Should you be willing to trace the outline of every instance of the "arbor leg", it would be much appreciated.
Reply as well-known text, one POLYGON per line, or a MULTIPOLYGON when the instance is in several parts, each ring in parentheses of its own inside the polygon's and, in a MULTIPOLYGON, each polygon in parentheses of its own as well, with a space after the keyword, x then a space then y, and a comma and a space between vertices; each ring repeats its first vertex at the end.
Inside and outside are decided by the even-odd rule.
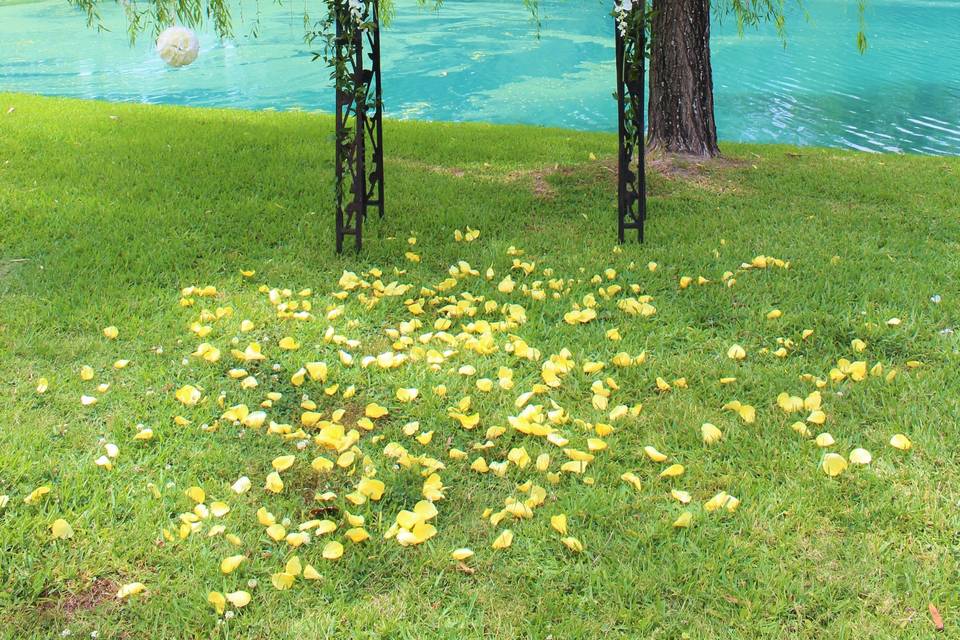
POLYGON ((345 0, 339 0, 336 11, 335 70, 336 97, 335 138, 336 250, 341 254, 346 236, 353 236, 356 251, 362 250, 363 225, 369 206, 377 206, 382 217, 384 212, 382 134, 382 98, 380 84, 380 41, 377 3, 373 1, 367 11, 373 13, 362 16, 363 29, 351 16, 345 0), (365 40, 369 49, 370 69, 365 68, 364 44, 365 40))
MULTIPOLYGON (((643 242, 646 213, 646 196, 644 126, 645 62, 644 58, 645 42, 644 22, 642 18, 630 24, 633 31, 625 39, 615 19, 618 114, 618 241, 624 243, 627 230, 637 230, 639 242, 643 242), (637 159, 636 169, 633 165, 635 155, 637 159)), ((641 3, 635 11, 644 11, 646 3, 641 3)))

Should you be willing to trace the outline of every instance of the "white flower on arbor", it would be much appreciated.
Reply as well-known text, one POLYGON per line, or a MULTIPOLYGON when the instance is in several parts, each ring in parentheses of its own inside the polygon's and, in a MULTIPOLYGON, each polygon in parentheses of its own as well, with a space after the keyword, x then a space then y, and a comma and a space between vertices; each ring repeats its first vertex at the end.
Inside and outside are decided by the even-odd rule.
POLYGON ((618 29, 619 29, 621 36, 626 36, 627 26, 627 18, 629 13, 633 10, 634 6, 633 0, 615 0, 614 5, 614 11, 616 16, 618 29))
POLYGON ((362 25, 364 20, 364 15, 366 8, 367 0, 347 0, 347 6, 350 13, 351 17, 358 26, 362 25))
POLYGON ((180 26, 174 26, 162 31, 157 40, 157 50, 161 58, 169 65, 173 67, 182 67, 190 64, 197 58, 199 51, 199 41, 197 36, 191 29, 180 26))

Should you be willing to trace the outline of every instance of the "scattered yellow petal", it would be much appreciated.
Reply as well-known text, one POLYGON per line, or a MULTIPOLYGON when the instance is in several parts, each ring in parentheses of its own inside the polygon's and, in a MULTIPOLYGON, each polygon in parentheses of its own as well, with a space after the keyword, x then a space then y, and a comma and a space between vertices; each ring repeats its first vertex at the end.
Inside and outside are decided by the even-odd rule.
POLYGON ((462 548, 454 550, 451 554, 451 556, 454 560, 461 561, 466 560, 474 555, 474 553, 471 549, 467 548, 462 548))
POLYGON ((727 357, 733 360, 737 361, 741 361, 745 359, 747 354, 744 348, 738 344, 734 344, 728 349, 727 353, 727 357))
POLYGON ((625 482, 626 482, 632 486, 638 491, 642 491, 642 485, 640 480, 638 476, 631 472, 625 472, 619 477, 625 482))
POLYGON ((834 453, 827 453, 823 458, 821 465, 824 472, 829 476, 834 477, 842 474, 847 467, 847 460, 841 455, 834 453))
POLYGON ((292 467, 296 460, 296 456, 292 455, 287 455, 285 456, 281 456, 273 459, 271 464, 275 471, 280 472, 284 471, 292 467))
POLYGON ((514 536, 512 531, 508 529, 504 529, 497 537, 492 544, 492 548, 496 550, 505 549, 511 546, 513 541, 514 536))
POLYGON ((123 599, 142 593, 146 588, 144 584, 140 582, 135 582, 131 583, 125 584, 119 588, 116 598, 123 599))
POLYGON ((827 447, 831 446, 835 444, 835 440, 831 434, 827 432, 824 432, 816 436, 815 443, 820 447, 827 447))
POLYGON ((567 518, 565 514, 559 514, 551 516, 550 523, 552 528, 562 535, 566 535, 567 531, 567 518))
POLYGON ((285 572, 279 572, 271 575, 271 581, 276 590, 288 590, 293 586, 296 576, 285 572))
POLYGON ((912 442, 910 440, 906 435, 901 434, 897 434, 892 437, 890 441, 890 445, 900 450, 905 451, 909 450, 912 446, 912 442))
POLYGON ((51 531, 53 539, 67 539, 73 537, 74 532, 70 524, 64 519, 61 518, 54 521, 51 526, 51 531))
POLYGON ((211 591, 208 595, 207 601, 213 606, 217 614, 221 616, 224 612, 226 607, 226 599, 221 592, 211 591))
POLYGON ((278 493, 282 492, 284 488, 284 484, 279 474, 275 471, 267 475, 265 488, 272 493, 278 493))
POLYGON ((297 350, 300 348, 300 344, 296 340, 291 337, 284 337, 279 341, 278 345, 281 349, 286 350, 297 350))
POLYGON ((185 385, 176 391, 175 396, 177 400, 186 406, 191 407, 196 405, 200 400, 202 395, 201 391, 192 385, 185 385))
POLYGON ((674 478, 683 475, 685 469, 683 465, 679 464, 673 464, 662 471, 659 475, 659 477, 664 478, 674 478))
POLYGON ((565 537, 560 540, 567 548, 575 553, 581 553, 583 550, 583 546, 581 542, 576 538, 572 537, 565 537))
POLYGON ((662 462, 667 460, 667 456, 658 451, 657 449, 651 446, 645 446, 643 450, 649 459, 654 462, 662 462))
POLYGON ((335 541, 330 541, 324 547, 322 553, 322 558, 329 560, 336 560, 343 556, 344 550, 342 543, 335 541))
POLYGON ((233 555, 225 558, 221 561, 220 570, 223 574, 230 574, 239 567, 242 562, 246 560, 245 555, 233 555))
POLYGON ((723 435, 719 428, 710 423, 704 423, 701 427, 701 433, 703 442, 708 445, 712 445, 721 440, 723 435))
POLYGON ((23 499, 23 503, 30 505, 36 504, 46 495, 51 492, 51 487, 48 485, 44 485, 34 489, 34 490, 23 499))
POLYGON ((373 419, 377 419, 387 415, 389 413, 388 409, 376 403, 369 403, 365 408, 364 415, 369 418, 373 419))

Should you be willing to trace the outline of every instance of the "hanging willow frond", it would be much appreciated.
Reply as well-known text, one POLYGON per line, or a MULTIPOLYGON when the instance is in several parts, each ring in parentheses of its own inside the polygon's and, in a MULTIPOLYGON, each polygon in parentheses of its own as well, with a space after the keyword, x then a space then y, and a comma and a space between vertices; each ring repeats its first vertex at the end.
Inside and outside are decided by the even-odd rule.
MULTIPOLYGON (((106 29, 99 11, 100 6, 108 2, 116 2, 122 6, 127 20, 129 34, 132 42, 140 33, 149 32, 155 35, 167 26, 176 23, 195 28, 210 26, 219 37, 231 37, 234 29, 231 7, 235 0, 66 0, 70 4, 85 12, 88 26, 102 30, 106 29)), ((773 23, 782 41, 786 44, 787 10, 788 0, 714 0, 711 7, 720 19, 733 15, 742 34, 746 27, 755 27, 762 23, 773 23)), ((867 49, 865 14, 867 0, 849 0, 857 3, 859 10, 859 30, 857 34, 857 46, 861 53, 867 49)), ((378 0, 382 23, 387 27, 396 13, 396 0, 378 0)), ((516 0, 528 9, 539 33, 541 20, 539 0, 516 0)), ((305 39, 313 41, 318 35, 304 3, 305 39)), ((442 7, 444 0, 417 0, 420 6, 431 5, 436 11, 442 7)), ((804 16, 808 16, 803 0, 792 0, 804 16)), ((257 9, 255 13, 259 16, 260 0, 253 0, 257 9)), ((571 2, 594 2, 597 0, 567 0, 571 2)), ((612 0, 603 3, 612 6, 612 0)))

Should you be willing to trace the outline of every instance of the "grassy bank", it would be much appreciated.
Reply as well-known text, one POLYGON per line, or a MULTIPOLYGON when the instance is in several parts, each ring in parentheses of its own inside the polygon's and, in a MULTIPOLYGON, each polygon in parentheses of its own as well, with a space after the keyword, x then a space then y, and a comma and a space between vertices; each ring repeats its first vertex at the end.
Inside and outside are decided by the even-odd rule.
POLYGON ((767 146, 725 145, 725 163, 652 176, 648 242, 615 249, 614 137, 519 127, 389 122, 386 131, 388 217, 370 221, 362 255, 332 253, 330 119, 303 114, 250 113, 107 104, 0 94, 0 493, 10 497, 0 514, 0 635, 129 638, 497 637, 838 638, 934 637, 930 603, 955 627, 960 447, 956 324, 960 313, 960 161, 767 146), (270 391, 283 394, 265 410, 269 420, 299 428, 306 394, 325 418, 359 430, 355 462, 318 475, 310 461, 341 454, 310 442, 317 425, 294 439, 220 418, 225 408, 243 403, 255 411, 270 391), (543 363, 566 348, 573 365, 528 404, 564 408, 552 424, 578 451, 603 442, 584 473, 562 472, 564 449, 510 427, 517 397, 544 382, 543 363), (408 468, 383 454, 390 442, 445 465, 434 538, 406 547, 383 537, 398 514, 422 499, 424 459, 408 468), (271 539, 255 514, 262 506, 289 525, 329 518, 338 528, 298 548, 271 539), (196 507, 184 492, 195 485, 231 509, 181 538, 182 514, 196 507), (547 490, 531 517, 491 524, 482 512, 531 495, 526 480, 547 490), (503 476, 470 470, 474 458, 500 462, 522 446, 530 456, 551 455, 547 470, 510 463, 503 476), (830 478, 819 467, 826 451, 846 457, 857 446, 871 451, 873 462, 830 478), (311 320, 280 319, 262 286, 310 303, 311 320), (294 555, 322 576, 277 591, 270 580, 294 555), (778 408, 778 393, 810 399, 820 379, 823 418, 778 408), (207 601, 209 592, 249 591, 251 602, 224 619, 207 601), (386 487, 382 499, 354 506, 347 497, 372 468, 386 487), (457 295, 467 316, 451 318, 448 343, 433 329, 448 295, 457 295), (883 366, 881 375, 829 377, 841 358, 883 366), (491 353, 477 353, 463 326, 513 321, 493 326, 491 353), (272 459, 295 455, 279 494, 264 489, 272 459), (319 360, 329 364, 328 381, 290 382, 298 367, 319 360), (722 490, 742 501, 736 511, 707 512, 705 502, 722 490), (342 279, 345 270, 367 283, 411 285, 389 297, 342 279), (393 349, 410 360, 388 370, 361 360, 393 349), (583 552, 569 550, 549 521, 561 513, 583 552), (617 303, 646 295, 657 314, 632 316, 617 303), (523 359, 505 349, 513 334, 540 351, 540 359, 523 359), (349 542, 347 514, 362 515, 370 541, 349 542), (240 362, 229 352, 259 341, 267 360, 240 362), (173 397, 187 383, 202 389, 203 400, 189 408, 173 397), (204 341, 223 352, 216 363, 189 355, 204 341), (390 410, 366 431, 362 417, 371 402, 390 410), (752 424, 723 406, 733 399, 756 409, 752 424), (759 255, 787 261, 790 267, 742 268, 759 255), (700 439, 702 423, 716 424, 724 437, 710 446, 700 439), (592 294, 597 318, 566 315, 592 294), (259 386, 245 389, 226 372, 242 366, 259 386), (109 470, 95 464, 109 442, 120 449, 109 470), (52 541, 50 525, 62 517, 74 536, 52 541), (121 586, 138 581, 147 590, 124 600, 114 597, 121 586), (437 293, 460 260, 478 273, 458 270, 451 289, 437 293), (454 242, 454 229, 480 229, 474 242, 454 242), (490 547, 505 528, 516 534, 507 550, 490 547), (450 410, 480 417, 476 429, 465 429, 450 410), (345 544, 340 560, 323 559, 330 540, 345 544), (191 285, 216 287, 216 298, 180 291, 191 285), (220 572, 223 557, 246 557, 233 573, 220 572), (909 452, 889 446, 898 432, 913 441, 909 452), (246 474, 253 488, 238 496, 230 485, 246 474), (679 478, 658 477, 672 462, 685 465, 679 478), (462 546, 476 553, 459 564, 449 554, 462 546), (818 448, 813 435, 830 432, 836 444, 818 448), (653 446, 670 459, 653 463, 642 447, 653 446), (417 400, 400 402, 399 388, 418 388, 417 400), (51 492, 29 505, 23 499, 43 485, 51 492), (511 370, 513 388, 498 384, 502 366, 511 370), (688 529, 671 526, 684 511, 693 518, 688 529), (219 307, 233 310, 218 320, 200 316, 219 307), (424 360, 427 348, 441 356, 435 371, 424 360), (735 343, 747 352, 740 362, 726 355, 735 343), (671 497, 671 488, 692 495, 688 506, 671 497), (336 344, 326 328, 360 344, 336 344), (190 329, 195 321, 212 329, 204 338, 190 329), (299 350, 280 349, 284 336, 296 340, 299 350), (631 366, 614 364, 620 351, 631 355, 631 366), (403 303, 421 297, 423 314, 403 303), (619 478, 634 472, 639 489, 619 478))

